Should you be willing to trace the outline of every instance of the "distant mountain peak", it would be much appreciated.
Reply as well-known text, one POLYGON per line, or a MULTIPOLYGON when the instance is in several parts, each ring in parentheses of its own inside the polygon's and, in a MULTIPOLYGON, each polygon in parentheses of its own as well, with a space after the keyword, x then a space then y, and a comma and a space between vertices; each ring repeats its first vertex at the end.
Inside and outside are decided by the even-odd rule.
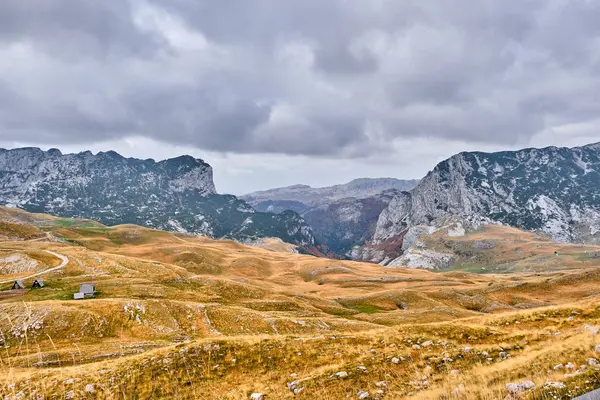
POLYGON ((247 194, 241 197, 245 199, 251 204, 255 206, 263 202, 274 201, 293 201, 302 203, 308 206, 316 206, 347 198, 367 198, 381 193, 388 189, 407 190, 412 189, 418 182, 418 180, 403 180, 392 178, 358 178, 347 183, 331 186, 314 188, 308 185, 294 185, 286 187, 270 189, 247 194))

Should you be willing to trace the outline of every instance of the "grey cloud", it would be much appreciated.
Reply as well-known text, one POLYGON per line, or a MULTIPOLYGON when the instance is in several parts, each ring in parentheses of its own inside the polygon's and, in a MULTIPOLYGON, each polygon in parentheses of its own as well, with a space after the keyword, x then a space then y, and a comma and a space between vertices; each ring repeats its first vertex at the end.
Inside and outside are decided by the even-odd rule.
POLYGON ((222 152, 297 154, 354 158, 393 150, 393 140, 424 137, 505 145, 528 142, 535 134, 560 124, 583 123, 596 119, 600 93, 600 3, 581 0, 438 1, 334 0, 233 0, 211 1, 180 0, 32 1, 5 0, 0 3, 0 139, 45 143, 88 143, 141 135, 164 142, 222 152))

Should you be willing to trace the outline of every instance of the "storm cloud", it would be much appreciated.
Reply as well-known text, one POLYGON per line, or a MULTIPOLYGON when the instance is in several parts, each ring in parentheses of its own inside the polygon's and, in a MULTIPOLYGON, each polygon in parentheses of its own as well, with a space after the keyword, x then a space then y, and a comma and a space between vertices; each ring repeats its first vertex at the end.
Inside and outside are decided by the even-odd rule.
POLYGON ((137 137, 219 153, 292 155, 355 159, 398 150, 393 144, 412 140, 451 141, 510 147, 529 144, 533 136, 574 126, 585 126, 585 134, 599 126, 600 96, 600 2, 581 0, 455 0, 451 1, 333 0, 103 0, 4 0, 0 2, 0 140, 59 145, 87 144, 137 137))

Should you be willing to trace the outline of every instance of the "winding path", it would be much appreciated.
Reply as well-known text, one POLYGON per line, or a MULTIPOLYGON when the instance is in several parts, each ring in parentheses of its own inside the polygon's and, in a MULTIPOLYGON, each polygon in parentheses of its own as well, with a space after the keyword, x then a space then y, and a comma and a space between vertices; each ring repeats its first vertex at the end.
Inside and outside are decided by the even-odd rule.
MULTIPOLYGON (((60 265, 48 269, 34 274, 29 275, 24 277, 18 278, 18 280, 24 280, 39 276, 47 273, 55 271, 61 269, 68 264, 69 260, 67 256, 48 250, 44 250, 45 252, 50 254, 62 260, 61 261, 60 265)), ((12 280, 0 281, 0 284, 10 283, 15 281, 15 279, 10 279, 12 280)))

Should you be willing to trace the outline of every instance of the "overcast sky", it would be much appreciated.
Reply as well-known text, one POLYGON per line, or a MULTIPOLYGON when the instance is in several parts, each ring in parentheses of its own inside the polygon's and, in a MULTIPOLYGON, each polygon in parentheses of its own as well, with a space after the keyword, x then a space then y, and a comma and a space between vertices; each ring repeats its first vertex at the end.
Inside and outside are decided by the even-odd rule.
POLYGON ((548 145, 571 146, 600 140, 600 0, 130 0, 0 0, 0 147, 56 147, 66 152, 113 149, 127 156, 162 159, 183 154, 191 154, 213 164, 218 191, 239 194, 254 190, 299 183, 323 186, 366 176, 377 177, 420 178, 439 161, 463 150, 489 151, 548 145))

